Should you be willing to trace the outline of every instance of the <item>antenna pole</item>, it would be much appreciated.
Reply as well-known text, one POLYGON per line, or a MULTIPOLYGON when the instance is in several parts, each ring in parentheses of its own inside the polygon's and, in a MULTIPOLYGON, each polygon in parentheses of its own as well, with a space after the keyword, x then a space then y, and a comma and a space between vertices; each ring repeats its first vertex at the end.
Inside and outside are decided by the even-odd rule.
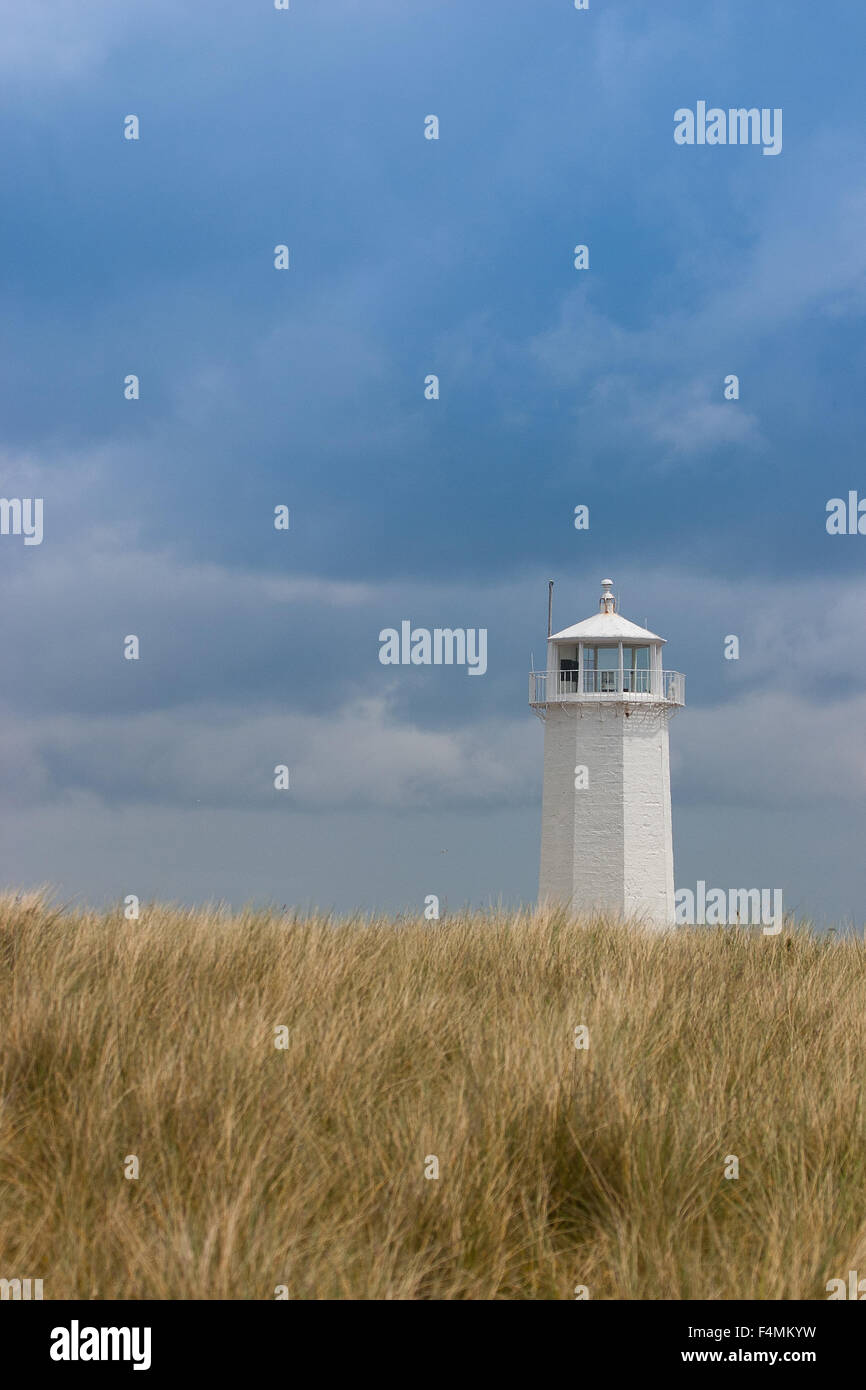
POLYGON ((548 623, 547 632, 548 638, 552 635, 552 605, 554 581, 549 581, 548 588, 548 623))

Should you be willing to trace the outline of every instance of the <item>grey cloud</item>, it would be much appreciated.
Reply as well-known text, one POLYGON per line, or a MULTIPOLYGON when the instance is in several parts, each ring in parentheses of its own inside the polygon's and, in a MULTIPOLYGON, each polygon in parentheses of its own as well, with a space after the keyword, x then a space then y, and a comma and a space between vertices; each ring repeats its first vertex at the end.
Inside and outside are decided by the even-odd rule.
POLYGON ((38 721, 6 720, 0 744, 6 772, 6 793, 20 806, 55 802, 85 793, 108 806, 155 804, 175 807, 272 808, 305 815, 318 810, 377 806, 413 810, 529 805, 536 799, 540 774, 540 735, 532 719, 492 720, 458 729, 425 729, 394 718, 384 697, 354 701, 329 715, 303 715, 264 708, 231 718, 214 707, 187 708, 182 711, 97 719, 57 716, 38 721), (288 766, 291 786, 285 792, 274 789, 275 766, 288 766))

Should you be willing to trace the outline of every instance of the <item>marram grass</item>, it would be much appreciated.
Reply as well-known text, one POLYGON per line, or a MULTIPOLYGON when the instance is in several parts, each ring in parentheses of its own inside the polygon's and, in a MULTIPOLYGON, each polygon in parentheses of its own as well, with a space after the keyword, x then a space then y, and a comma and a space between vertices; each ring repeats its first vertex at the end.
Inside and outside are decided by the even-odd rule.
POLYGON ((144 906, 140 917, 59 910, 44 896, 0 899, 0 1277, 42 1277, 45 1298, 272 1299, 280 1285, 295 1299, 572 1299, 579 1284, 595 1299, 823 1299, 827 1281, 866 1267, 866 948, 860 939, 821 938, 788 926, 774 939, 756 930, 696 928, 657 937, 617 923, 570 921, 559 913, 464 913, 443 920, 298 918, 284 913, 144 906), (575 1049, 577 1026, 588 1028, 589 1048, 575 1049), (733 1154, 740 1177, 723 1176, 733 1154), (135 1156, 139 1178, 124 1176, 135 1156))

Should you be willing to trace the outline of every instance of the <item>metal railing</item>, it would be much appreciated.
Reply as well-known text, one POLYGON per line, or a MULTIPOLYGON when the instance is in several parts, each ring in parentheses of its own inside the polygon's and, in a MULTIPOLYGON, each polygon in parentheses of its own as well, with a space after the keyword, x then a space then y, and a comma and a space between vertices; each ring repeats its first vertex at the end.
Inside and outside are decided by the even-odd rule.
MULTIPOLYGON (((619 691, 620 673, 618 669, 584 669, 583 674, 583 692, 589 694, 614 693, 619 691)), ((634 669, 624 668, 622 672, 622 690, 627 693, 651 694, 653 672, 648 669, 634 669)), ((577 688, 577 671, 557 674, 573 676, 575 689, 577 688)))
POLYGON ((609 696, 630 700, 656 701, 678 705, 685 704, 685 676, 681 672, 662 670, 627 669, 620 670, 584 670, 580 680, 578 670, 529 672, 529 700, 530 706, 574 700, 602 698, 609 696))

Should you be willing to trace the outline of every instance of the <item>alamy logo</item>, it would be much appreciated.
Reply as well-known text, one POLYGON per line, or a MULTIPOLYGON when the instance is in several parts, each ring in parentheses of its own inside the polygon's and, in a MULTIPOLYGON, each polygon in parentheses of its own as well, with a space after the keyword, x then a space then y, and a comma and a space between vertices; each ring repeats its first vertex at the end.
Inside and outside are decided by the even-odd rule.
POLYGON ((58 1326, 52 1329, 51 1336, 50 1358, 56 1361, 133 1361, 133 1370, 148 1370, 151 1365, 151 1327, 102 1327, 86 1326, 80 1329, 78 1320, 73 1319, 69 1327, 58 1326))
POLYGON ((849 1270, 847 1288, 844 1280, 840 1278, 830 1279, 825 1286, 829 1296, 828 1301, 846 1299, 860 1301, 866 1300, 866 1279, 859 1279, 857 1270, 849 1270))
POLYGON ((675 920, 678 925, 762 925, 764 935, 776 935, 781 931, 783 920, 782 889, 728 889, 707 889, 705 881, 698 881, 695 892, 687 888, 675 891, 675 920))
POLYGON ((26 1301, 31 1300, 43 1300, 43 1279, 24 1279, 16 1278, 10 1279, 0 1278, 0 1300, 26 1301))
POLYGON ((483 675, 487 668, 487 629, 437 629, 413 628, 410 621, 402 620, 399 633, 395 628, 383 629, 379 634, 379 661, 384 665, 465 665, 469 675, 483 675))
POLYGON ((43 538, 43 498, 17 498, 0 498, 0 535, 24 535, 24 545, 40 545, 43 538))
POLYGON ((866 498, 860 499, 856 490, 849 490, 847 502, 842 498, 831 498, 826 504, 827 517, 825 525, 827 533, 831 535, 866 535, 866 498))
POLYGON ((707 103, 702 100, 696 103, 696 111, 683 107, 674 112, 674 141, 679 145, 755 145, 762 144, 764 155, 776 155, 782 151, 782 108, 776 108, 707 108, 707 103))

